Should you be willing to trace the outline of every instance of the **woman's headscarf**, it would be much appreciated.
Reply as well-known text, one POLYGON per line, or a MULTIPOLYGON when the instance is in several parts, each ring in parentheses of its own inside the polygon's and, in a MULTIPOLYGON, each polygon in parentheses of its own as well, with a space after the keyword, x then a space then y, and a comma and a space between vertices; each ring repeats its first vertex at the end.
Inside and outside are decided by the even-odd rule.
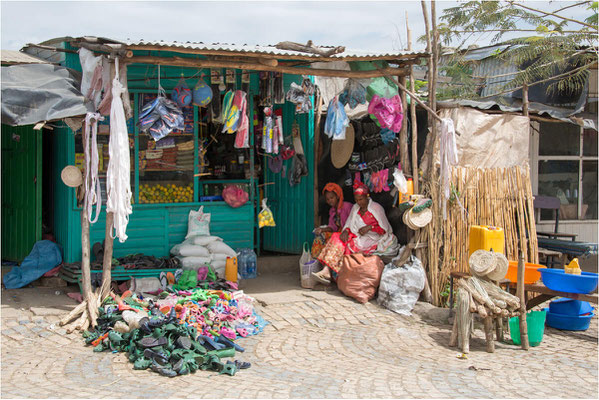
POLYGON ((326 191, 332 192, 336 194, 339 200, 338 201, 337 208, 340 209, 342 208, 344 199, 343 195, 343 191, 339 185, 335 183, 330 182, 325 185, 325 186, 322 193, 324 195, 326 191))
POLYGON ((369 189, 364 183, 360 182, 356 182, 353 186, 353 191, 354 195, 368 195, 369 193, 369 189))

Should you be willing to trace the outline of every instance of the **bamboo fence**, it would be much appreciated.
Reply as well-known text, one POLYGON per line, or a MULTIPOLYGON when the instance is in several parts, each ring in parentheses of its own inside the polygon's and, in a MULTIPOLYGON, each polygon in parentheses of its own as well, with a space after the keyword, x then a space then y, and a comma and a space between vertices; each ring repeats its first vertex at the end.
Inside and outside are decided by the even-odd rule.
MULTIPOLYGON (((454 271, 468 272, 469 230, 471 225, 491 225, 503 228, 505 237, 505 255, 509 260, 518 261, 518 245, 522 244, 526 262, 538 263, 538 247, 529 167, 516 166, 509 168, 500 168, 486 169, 457 167, 452 169, 452 194, 449 201, 447 219, 443 222, 438 200, 433 202, 433 218, 426 230, 426 239, 428 243, 428 273, 434 305, 440 304, 440 294, 448 281, 450 273, 454 271)), ((433 199, 438 199, 439 191, 438 179, 433 176, 427 189, 433 199)))

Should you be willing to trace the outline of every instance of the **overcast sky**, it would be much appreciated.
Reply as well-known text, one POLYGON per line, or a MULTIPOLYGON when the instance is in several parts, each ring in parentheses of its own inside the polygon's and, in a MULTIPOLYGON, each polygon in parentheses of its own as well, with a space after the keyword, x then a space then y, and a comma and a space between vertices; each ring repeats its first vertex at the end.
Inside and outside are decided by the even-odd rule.
MULTIPOLYGON (((275 44, 281 41, 305 42, 312 39, 316 45, 342 45, 349 49, 360 49, 378 51, 405 49, 406 44, 405 15, 407 10, 410 27, 413 32, 414 50, 422 49, 424 45, 415 41, 424 31, 420 1, 409 0, 399 1, 313 1, 291 2, 279 0, 275 2, 259 1, 230 2, 226 1, 118 1, 42 1, 34 2, 1 0, 1 49, 18 50, 28 43, 39 43, 49 39, 66 36, 100 36, 115 39, 186 41, 210 43, 257 44, 275 44)), ((555 9, 566 2, 548 2, 530 1, 530 5, 549 10, 555 9)), ((456 6, 457 1, 437 1, 437 13, 440 17, 444 8, 456 6)), ((487 44, 491 36, 477 40, 478 45, 487 44)))

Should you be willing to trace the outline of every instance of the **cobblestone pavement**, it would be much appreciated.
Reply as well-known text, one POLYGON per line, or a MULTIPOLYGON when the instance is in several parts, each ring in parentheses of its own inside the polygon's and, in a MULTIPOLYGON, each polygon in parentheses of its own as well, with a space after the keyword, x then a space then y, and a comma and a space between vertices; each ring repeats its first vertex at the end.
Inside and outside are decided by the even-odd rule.
POLYGON ((563 332, 547 327, 542 345, 526 352, 510 344, 496 342, 495 354, 485 353, 484 333, 479 328, 471 342, 471 352, 466 359, 459 359, 457 349, 447 347, 451 326, 423 319, 420 315, 406 317, 384 310, 374 303, 362 305, 341 296, 323 292, 304 291, 286 302, 257 305, 257 309, 270 323, 262 334, 238 341, 247 350, 236 358, 253 363, 250 369, 240 371, 232 377, 207 371, 170 379, 148 371, 135 371, 123 354, 95 353, 83 343, 79 334, 68 334, 55 323, 64 311, 46 309, 38 316, 27 309, 5 312, 10 305, 3 295, 1 335, 1 397, 7 398, 356 398, 598 398, 598 368, 597 319, 592 320, 592 327, 587 332, 563 332))

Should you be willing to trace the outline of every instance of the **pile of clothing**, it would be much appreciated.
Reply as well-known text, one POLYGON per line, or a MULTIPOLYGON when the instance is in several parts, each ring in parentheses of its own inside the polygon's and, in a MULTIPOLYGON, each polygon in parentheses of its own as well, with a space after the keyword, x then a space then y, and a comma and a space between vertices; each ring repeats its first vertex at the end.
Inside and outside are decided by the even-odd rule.
POLYGON ((184 170, 192 170, 194 165, 194 144, 193 139, 189 141, 180 143, 176 145, 177 149, 177 158, 176 163, 177 169, 184 170))
POLYGON ((267 322, 256 314, 252 304, 253 299, 240 291, 215 290, 196 288, 189 290, 179 290, 169 287, 146 297, 127 291, 120 297, 113 294, 105 299, 98 308, 99 314, 96 329, 83 332, 86 343, 94 347, 95 352, 108 351, 128 353, 130 362, 134 363, 134 369, 150 369, 162 375, 172 377, 194 372, 199 369, 216 371, 222 374, 234 375, 239 369, 250 368, 250 363, 235 360, 223 362, 222 358, 235 357, 236 352, 244 352, 243 348, 234 342, 237 338, 256 334, 262 331, 267 322))

